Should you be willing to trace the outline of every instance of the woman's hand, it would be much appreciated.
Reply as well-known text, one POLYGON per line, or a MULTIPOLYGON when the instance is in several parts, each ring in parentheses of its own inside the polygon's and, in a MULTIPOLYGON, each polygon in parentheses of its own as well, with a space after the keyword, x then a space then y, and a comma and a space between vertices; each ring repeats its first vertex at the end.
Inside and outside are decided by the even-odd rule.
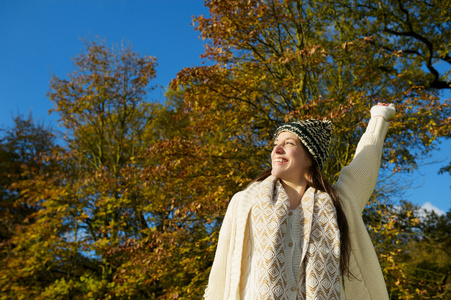
POLYGON ((386 120, 384 121, 389 121, 395 114, 396 110, 394 104, 384 103, 379 102, 379 103, 371 108, 370 113, 371 111, 371 116, 372 118, 377 117, 382 117, 386 120))

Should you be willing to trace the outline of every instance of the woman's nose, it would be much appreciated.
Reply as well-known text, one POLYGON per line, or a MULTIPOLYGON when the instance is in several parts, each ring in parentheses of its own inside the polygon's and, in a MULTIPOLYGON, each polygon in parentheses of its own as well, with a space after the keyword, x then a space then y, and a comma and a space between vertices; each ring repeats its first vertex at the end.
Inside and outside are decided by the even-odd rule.
POLYGON ((284 152, 283 147, 279 146, 281 145, 276 145, 274 148, 275 153, 282 153, 284 152))

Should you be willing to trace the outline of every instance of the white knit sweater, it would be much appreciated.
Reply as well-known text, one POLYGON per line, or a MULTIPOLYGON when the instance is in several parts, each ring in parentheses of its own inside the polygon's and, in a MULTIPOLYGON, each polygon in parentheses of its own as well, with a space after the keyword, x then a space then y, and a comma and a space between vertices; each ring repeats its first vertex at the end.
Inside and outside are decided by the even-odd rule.
MULTIPOLYGON (((292 282, 296 283, 296 278, 298 278, 299 268, 301 264, 302 251, 301 246, 301 237, 302 239, 300 224, 301 224, 300 215, 300 205, 295 209, 289 211, 287 222, 287 227, 286 238, 284 242, 284 247, 286 255, 286 265, 291 266, 292 270, 291 272, 286 272, 286 276, 292 278, 288 278, 287 282, 292 282)), ((247 225, 245 240, 247 240, 247 251, 243 251, 243 255, 242 272, 240 286, 240 295, 242 300, 253 300, 257 298, 257 289, 256 285, 257 281, 257 264, 255 255, 253 255, 253 251, 255 243, 253 233, 252 222, 248 222, 247 225)), ((296 299, 297 290, 290 290, 288 297, 291 299, 296 299)))
MULTIPOLYGON (((394 113, 394 107, 377 106, 371 110, 372 117, 367 128, 357 147, 356 153, 352 162, 341 171, 338 181, 333 185, 339 196, 349 225, 351 249, 350 260, 350 271, 356 278, 345 277, 343 295, 350 300, 378 300, 389 299, 383 276, 376 253, 362 219, 362 212, 374 189, 377 180, 384 140, 388 127, 387 121, 394 113)), ((207 288, 204 296, 206 300, 213 299, 242 299, 245 292, 249 293, 248 277, 250 273, 252 259, 249 259, 252 245, 249 236, 250 225, 249 218, 253 196, 257 190, 260 183, 256 182, 245 190, 235 194, 230 203, 225 216, 219 237, 218 245, 207 288)))

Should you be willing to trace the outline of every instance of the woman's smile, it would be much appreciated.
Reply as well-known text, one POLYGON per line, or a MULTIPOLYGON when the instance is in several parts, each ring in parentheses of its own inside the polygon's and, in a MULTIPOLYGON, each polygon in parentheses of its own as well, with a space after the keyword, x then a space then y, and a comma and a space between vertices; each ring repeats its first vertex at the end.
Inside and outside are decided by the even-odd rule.
POLYGON ((273 161, 273 163, 283 163, 288 161, 287 159, 281 158, 274 158, 273 161))

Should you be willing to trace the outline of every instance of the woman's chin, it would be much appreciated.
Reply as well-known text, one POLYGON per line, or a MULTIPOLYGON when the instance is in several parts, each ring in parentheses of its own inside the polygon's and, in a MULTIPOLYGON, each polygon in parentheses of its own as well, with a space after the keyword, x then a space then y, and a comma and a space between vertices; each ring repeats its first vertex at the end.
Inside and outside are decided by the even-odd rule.
POLYGON ((272 175, 280 179, 283 179, 287 176, 283 176, 287 174, 285 174, 280 170, 275 170, 273 169, 271 173, 271 175, 272 175))

